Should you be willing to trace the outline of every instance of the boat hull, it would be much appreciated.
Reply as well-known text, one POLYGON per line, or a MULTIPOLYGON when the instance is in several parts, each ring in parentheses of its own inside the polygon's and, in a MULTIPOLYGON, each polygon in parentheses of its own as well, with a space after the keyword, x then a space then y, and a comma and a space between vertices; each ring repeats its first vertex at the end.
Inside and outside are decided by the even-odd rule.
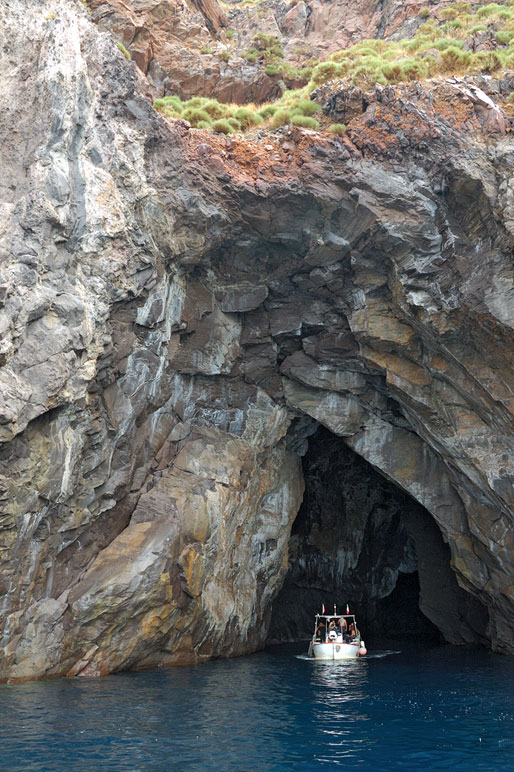
POLYGON ((357 658, 359 654, 360 643, 326 642, 328 643, 313 643, 312 648, 312 653, 315 659, 324 660, 330 660, 353 659, 357 658))

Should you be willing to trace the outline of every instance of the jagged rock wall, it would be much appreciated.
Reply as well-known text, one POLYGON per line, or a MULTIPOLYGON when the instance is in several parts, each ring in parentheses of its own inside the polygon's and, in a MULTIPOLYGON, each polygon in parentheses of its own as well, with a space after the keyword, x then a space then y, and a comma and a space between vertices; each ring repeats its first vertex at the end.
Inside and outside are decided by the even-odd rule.
POLYGON ((134 63, 127 62, 109 34, 95 28, 81 2, 12 2, 0 8, 3 137, 0 148, 2 168, 0 433, 1 624, 0 677, 13 679, 63 674, 99 674, 123 668, 187 661, 254 650, 265 641, 272 603, 286 575, 288 537, 303 494, 299 447, 303 441, 297 418, 307 415, 320 422, 427 509, 448 543, 457 583, 489 609, 488 641, 496 651, 513 652, 512 447, 512 142, 496 122, 491 130, 484 108, 458 83, 403 93, 377 91, 342 140, 299 130, 280 132, 261 143, 204 134, 158 116, 143 95, 147 87, 134 63))
MULTIPOLYGON (((226 15, 216 0, 145 0, 135 3, 128 3, 121 0, 88 0, 92 19, 103 28, 111 30, 119 41, 128 48, 133 59, 148 79, 148 90, 154 97, 166 94, 176 94, 183 98, 206 94, 229 103, 263 102, 281 95, 280 78, 268 76, 261 67, 248 61, 237 48, 233 37, 234 29, 227 37, 228 23, 226 15), (223 51, 225 58, 218 56, 223 51)), ((241 47, 247 45, 241 41, 241 47)))
POLYGON ((228 377, 239 348, 241 321, 222 312, 205 291, 185 296, 186 281, 176 258, 195 263, 216 239, 217 224, 225 218, 195 192, 194 175, 181 177, 184 164, 180 131, 173 138, 135 91, 139 77, 107 35, 98 34, 78 4, 48 3, 43 13, 35 2, 32 46, 23 46, 25 4, 2 9, 4 29, 12 36, 3 50, 13 51, 4 101, 21 154, 14 157, 5 143, 2 148, 6 187, 3 205, 2 330, 1 457, 2 503, 2 675, 16 678, 64 673, 98 674, 135 664, 189 661, 214 654, 240 653, 263 643, 273 596, 281 585, 290 523, 301 501, 303 486, 299 461, 283 442, 289 422, 287 411, 259 389, 228 377), (178 353, 179 330, 201 329, 203 316, 215 318, 214 334, 194 363, 183 346, 178 353), (149 185, 146 152, 159 142, 166 158, 161 170, 174 181, 157 191, 149 185), (40 106, 41 121, 29 127, 25 104, 40 106), (21 106, 15 97, 22 67, 25 74, 25 99, 21 106), (168 364, 176 352, 182 366, 172 374, 168 364), (23 62, 16 70, 12 66, 23 50, 23 62))
MULTIPOLYGON (((225 102, 245 103, 272 100, 280 96, 286 82, 288 88, 296 88, 295 81, 285 74, 269 76, 260 65, 249 62, 245 55, 247 49, 254 47, 254 37, 261 33, 274 36, 279 40, 287 60, 297 65, 326 57, 332 52, 363 40, 373 38, 402 38, 411 36, 424 19, 416 14, 425 7, 424 0, 390 0, 378 3, 374 0, 301 0, 294 4, 281 0, 264 0, 254 5, 228 4, 223 9, 215 0, 86 0, 95 22, 113 31, 117 39, 128 47, 133 58, 148 78, 153 95, 176 94, 184 98, 206 94, 225 102)), ((449 4, 452 0, 440 0, 432 5, 432 12, 449 4)))

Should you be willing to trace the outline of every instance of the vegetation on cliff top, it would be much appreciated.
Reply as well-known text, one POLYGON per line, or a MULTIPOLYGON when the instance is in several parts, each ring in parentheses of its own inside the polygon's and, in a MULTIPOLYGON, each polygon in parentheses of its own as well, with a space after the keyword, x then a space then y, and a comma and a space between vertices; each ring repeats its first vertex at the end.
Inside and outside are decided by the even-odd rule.
POLYGON ((324 61, 314 63, 298 72, 286 60, 277 37, 261 34, 254 37, 254 46, 245 52, 246 59, 261 62, 268 74, 297 78, 302 85, 299 89, 287 91, 275 103, 258 107, 222 104, 206 97, 195 97, 184 102, 174 95, 155 100, 154 107, 169 118, 185 118, 195 127, 225 132, 244 132, 262 125, 275 128, 288 123, 314 129, 318 128, 318 122, 313 116, 321 108, 308 97, 314 89, 330 80, 343 80, 349 85, 371 87, 375 84, 387 85, 453 74, 491 73, 503 68, 514 69, 514 0, 503 3, 489 3, 480 5, 458 2, 443 8, 425 8, 419 15, 421 22, 413 38, 391 41, 377 39, 363 41, 346 49, 334 52, 324 61))

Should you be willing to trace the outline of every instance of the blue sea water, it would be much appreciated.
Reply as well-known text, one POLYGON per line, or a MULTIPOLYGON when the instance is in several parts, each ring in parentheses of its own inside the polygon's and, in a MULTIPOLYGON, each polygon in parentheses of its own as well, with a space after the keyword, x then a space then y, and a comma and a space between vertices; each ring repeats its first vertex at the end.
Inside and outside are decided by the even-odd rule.
POLYGON ((188 667, 120 674, 100 679, 64 679, 0 687, 0 769, 4 772, 237 772, 320 772, 344 769, 375 772, 445 770, 457 772, 510 772, 514 770, 514 659, 494 655, 480 649, 465 649, 446 646, 396 646, 396 650, 372 650, 368 657, 352 662, 315 662, 304 657, 299 646, 275 647, 251 656, 188 667))

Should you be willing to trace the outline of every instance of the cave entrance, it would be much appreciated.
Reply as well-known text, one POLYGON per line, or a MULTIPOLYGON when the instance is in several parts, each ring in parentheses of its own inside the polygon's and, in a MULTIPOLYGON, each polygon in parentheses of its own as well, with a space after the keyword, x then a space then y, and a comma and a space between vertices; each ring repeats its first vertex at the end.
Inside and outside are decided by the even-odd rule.
POLYGON ((311 637, 314 615, 324 603, 328 613, 335 603, 341 611, 348 603, 366 637, 416 638, 457 643, 477 642, 483 640, 487 617, 486 609, 458 586, 450 565, 450 552, 435 521, 427 510, 348 447, 342 439, 320 425, 308 441, 308 447, 302 459, 306 487, 303 502, 293 526, 289 546, 289 568, 284 584, 274 603, 269 633, 270 640, 287 640, 311 637))

